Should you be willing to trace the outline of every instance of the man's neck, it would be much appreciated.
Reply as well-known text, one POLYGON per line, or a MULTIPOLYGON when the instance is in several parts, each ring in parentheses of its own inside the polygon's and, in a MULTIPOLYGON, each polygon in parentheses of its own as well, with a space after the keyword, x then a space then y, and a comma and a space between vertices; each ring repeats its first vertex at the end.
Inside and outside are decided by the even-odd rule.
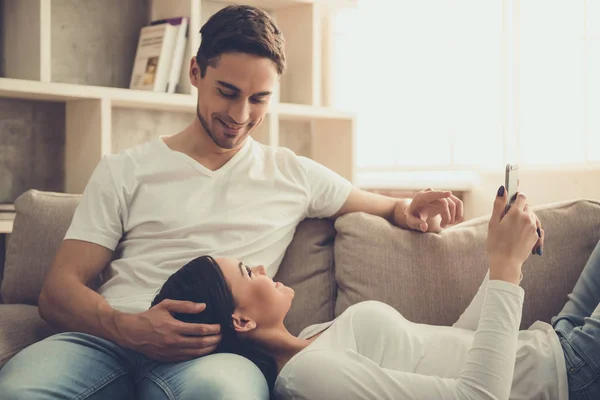
POLYGON ((191 157, 208 169, 215 171, 225 165, 233 156, 239 152, 246 142, 244 141, 239 147, 232 149, 225 149, 218 147, 210 137, 198 119, 195 119, 193 123, 177 134, 165 139, 165 142, 172 150, 181 152, 191 157))

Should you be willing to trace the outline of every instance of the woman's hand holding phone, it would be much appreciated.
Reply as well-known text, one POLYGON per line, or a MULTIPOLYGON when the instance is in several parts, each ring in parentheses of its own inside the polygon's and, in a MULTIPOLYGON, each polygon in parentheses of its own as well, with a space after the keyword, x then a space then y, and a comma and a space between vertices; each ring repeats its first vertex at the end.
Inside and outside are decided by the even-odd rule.
POLYGON ((490 263, 490 279, 499 279, 518 284, 520 280, 522 265, 529 256, 536 245, 543 243, 543 232, 538 218, 529 208, 526 196, 520 193, 506 214, 503 216, 507 202, 507 193, 502 185, 497 193, 491 218, 488 225, 487 250, 490 263))

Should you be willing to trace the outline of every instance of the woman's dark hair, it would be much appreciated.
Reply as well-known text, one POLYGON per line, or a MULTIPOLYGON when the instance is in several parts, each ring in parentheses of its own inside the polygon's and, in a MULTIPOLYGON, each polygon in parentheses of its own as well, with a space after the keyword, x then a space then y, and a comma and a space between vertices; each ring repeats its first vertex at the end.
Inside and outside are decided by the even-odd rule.
POLYGON ((194 259, 170 276, 154 299, 151 306, 155 306, 166 299, 206 303, 206 310, 196 314, 174 314, 175 318, 183 322, 207 324, 220 324, 222 339, 214 353, 231 353, 240 355, 247 358, 257 365, 265 377, 271 394, 277 375, 277 368, 273 359, 250 343, 238 337, 232 322, 232 318, 236 305, 230 288, 222 273, 221 269, 215 260, 209 256, 202 256, 194 259))
POLYGON ((286 63, 284 48, 285 44, 284 37, 271 16, 259 8, 245 5, 232 5, 224 8, 213 15, 203 26, 200 31, 201 37, 201 44, 195 57, 200 69, 201 77, 205 76, 208 65, 215 66, 218 58, 221 54, 232 52, 245 53, 267 58, 275 62, 279 76, 285 71, 286 63))

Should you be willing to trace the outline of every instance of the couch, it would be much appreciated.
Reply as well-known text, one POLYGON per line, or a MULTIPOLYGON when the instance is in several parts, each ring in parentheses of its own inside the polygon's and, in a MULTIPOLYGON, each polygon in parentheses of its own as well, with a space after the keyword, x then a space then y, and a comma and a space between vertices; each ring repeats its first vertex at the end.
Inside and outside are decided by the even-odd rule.
MULTIPOLYGON (((299 225, 283 260, 276 278, 295 289, 296 296, 285 322, 290 332, 297 333, 306 325, 330 320, 354 303, 368 299, 381 300, 393 306, 409 319, 418 322, 442 325, 451 325, 471 300, 487 270, 485 247, 488 217, 481 217, 464 222, 439 234, 425 234, 398 229, 383 219, 362 213, 344 215, 336 221, 309 219, 299 225)), ((37 303, 45 275, 69 225, 80 196, 31 190, 19 196, 15 203, 17 215, 7 248, 4 270, 0 272, 0 367, 23 348, 58 331, 39 318, 37 303)), ((560 310, 600 236, 600 202, 580 199, 534 207, 547 235, 542 257, 532 255, 524 265, 522 285, 526 293, 522 325, 525 329, 536 319, 547 321, 560 310)))

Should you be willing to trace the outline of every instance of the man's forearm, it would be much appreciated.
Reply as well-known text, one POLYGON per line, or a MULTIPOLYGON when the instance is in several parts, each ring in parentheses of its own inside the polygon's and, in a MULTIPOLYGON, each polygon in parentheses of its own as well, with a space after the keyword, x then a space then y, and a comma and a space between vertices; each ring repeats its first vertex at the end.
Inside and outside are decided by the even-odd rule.
POLYGON ((404 198, 396 199, 396 202, 394 210, 389 221, 396 224, 399 227, 403 229, 409 229, 406 219, 406 209, 410 206, 411 199, 404 198))
POLYGON ((408 229, 406 221, 405 211, 412 199, 407 199, 395 198, 366 191, 355 188, 350 195, 340 210, 336 214, 332 216, 333 219, 337 218, 348 213, 357 212, 362 212, 381 217, 387 220, 391 223, 401 228, 408 229))
POLYGON ((39 313, 42 318, 59 329, 66 331, 88 333, 114 342, 123 345, 123 338, 117 326, 115 319, 119 313, 110 306, 103 297, 73 277, 61 277, 60 284, 49 282, 45 285, 39 300, 39 313))

